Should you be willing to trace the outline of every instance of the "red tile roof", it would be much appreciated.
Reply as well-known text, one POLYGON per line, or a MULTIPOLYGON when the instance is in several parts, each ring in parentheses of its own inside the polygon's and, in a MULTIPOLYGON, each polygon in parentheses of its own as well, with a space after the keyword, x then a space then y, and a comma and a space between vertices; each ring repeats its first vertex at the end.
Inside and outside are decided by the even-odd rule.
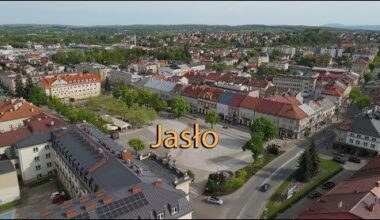
POLYGON ((241 108, 244 108, 254 110, 259 102, 259 98, 256 97, 246 96, 242 101, 240 105, 241 108))
POLYGON ((198 96, 199 99, 208 100, 208 101, 217 102, 220 95, 222 94, 223 90, 216 88, 211 87, 207 87, 201 91, 198 96))
POLYGON ((341 97, 344 93, 343 89, 342 89, 339 87, 335 85, 330 86, 330 85, 323 87, 322 90, 322 94, 330 95, 335 96, 341 97))
POLYGON ((16 142, 16 141, 38 133, 42 133, 50 131, 54 128, 64 127, 68 125, 61 119, 52 115, 45 113, 41 113, 28 119, 24 120, 24 126, 16 130, 3 133, 0 133, 0 147, 9 146, 16 142))
POLYGON ((202 91, 207 87, 203 86, 193 85, 189 85, 187 86, 183 89, 181 94, 184 96, 197 99, 201 91, 202 91))
POLYGON ((380 214, 380 204, 376 201, 380 199, 380 184, 379 180, 380 170, 380 156, 377 156, 347 180, 340 183, 325 195, 317 202, 316 202, 306 210, 299 215, 297 219, 339 219, 343 218, 370 219, 379 218, 380 214))
POLYGON ((43 112, 43 110, 36 106, 30 103, 23 99, 15 98, 11 99, 7 99, 1 102, 0 103, 0 122, 10 121, 19 119, 28 118, 43 112))
POLYGON ((52 84, 59 79, 63 80, 70 84, 81 84, 86 83, 101 82, 100 76, 97 74, 93 73, 89 73, 83 74, 79 73, 75 75, 56 76, 56 77, 42 79, 41 82, 42 84, 46 89, 51 88, 52 84), (85 81, 87 80, 88 82, 85 81))

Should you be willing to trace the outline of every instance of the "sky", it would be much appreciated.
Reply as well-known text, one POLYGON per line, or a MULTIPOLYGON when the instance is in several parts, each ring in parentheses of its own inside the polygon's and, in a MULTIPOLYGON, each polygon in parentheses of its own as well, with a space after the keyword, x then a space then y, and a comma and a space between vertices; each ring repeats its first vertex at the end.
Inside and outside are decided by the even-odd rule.
POLYGON ((276 25, 298 25, 317 26, 327 24, 366 25, 380 25, 380 2, 343 2, 339 1, 335 2, 276 2, 220 1, 176 2, 170 1, 152 2, 148 1, 124 2, 97 1, 71 2, 49 2, 0 2, 0 24, 56 24, 89 26, 96 25, 120 25, 143 24, 207 24, 234 25, 253 24, 276 25))

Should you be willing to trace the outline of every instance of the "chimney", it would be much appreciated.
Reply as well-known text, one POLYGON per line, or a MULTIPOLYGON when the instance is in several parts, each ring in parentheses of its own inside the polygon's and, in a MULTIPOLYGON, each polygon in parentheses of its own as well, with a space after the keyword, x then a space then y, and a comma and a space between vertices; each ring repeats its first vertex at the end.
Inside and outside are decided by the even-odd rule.
POLYGON ((121 159, 124 161, 128 161, 129 159, 129 162, 132 158, 132 152, 127 150, 123 150, 122 154, 121 155, 121 159))
POLYGON ((96 208, 96 204, 92 202, 88 203, 84 205, 84 209, 88 212, 96 208))
POLYGON ((162 180, 160 179, 156 179, 158 180, 154 181, 153 185, 156 187, 160 188, 162 185, 162 180))
POLYGON ((343 201, 340 201, 338 204, 338 208, 342 208, 343 204, 343 201))
POLYGON ((136 194, 140 192, 142 192, 142 187, 140 186, 136 186, 131 189, 132 193, 132 194, 136 194))

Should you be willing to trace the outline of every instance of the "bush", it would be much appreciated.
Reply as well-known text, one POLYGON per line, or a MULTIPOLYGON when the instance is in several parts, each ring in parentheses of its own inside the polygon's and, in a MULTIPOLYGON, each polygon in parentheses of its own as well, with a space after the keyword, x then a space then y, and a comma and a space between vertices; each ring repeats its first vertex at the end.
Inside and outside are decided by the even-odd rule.
POLYGON ((194 175, 193 171, 189 170, 187 170, 187 174, 190 178, 194 179, 195 177, 195 173, 194 175))
POLYGON ((273 144, 267 147, 268 154, 269 153, 274 155, 278 155, 280 153, 279 146, 280 145, 273 144))

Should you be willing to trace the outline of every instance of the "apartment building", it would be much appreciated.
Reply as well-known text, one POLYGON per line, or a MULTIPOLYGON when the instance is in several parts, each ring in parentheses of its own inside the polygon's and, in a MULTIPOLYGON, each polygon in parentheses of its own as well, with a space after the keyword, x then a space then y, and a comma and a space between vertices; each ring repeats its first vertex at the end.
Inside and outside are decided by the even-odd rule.
POLYGON ((39 83, 39 85, 48 96, 55 96, 61 99, 84 99, 95 96, 99 95, 101 91, 101 79, 97 74, 89 73, 84 74, 78 73, 79 74, 63 75, 57 76, 55 77, 42 79, 39 83))
POLYGON ((100 77, 101 81, 104 81, 109 73, 112 69, 101 64, 95 63, 82 63, 77 65, 76 66, 76 70, 81 73, 85 72, 97 74, 100 77))
POLYGON ((168 158, 162 158, 156 155, 149 155, 143 158, 137 159, 133 157, 131 152, 125 150, 90 124, 82 123, 69 126, 52 132, 52 142, 53 156, 57 174, 59 178, 73 199, 60 206, 54 205, 43 211, 33 216, 33 218, 45 219, 58 218, 77 218, 96 219, 113 218, 136 219, 191 219, 193 211, 188 200, 190 178, 183 172, 175 168, 168 158))
POLYGON ((275 62, 269 62, 267 65, 268 67, 273 68, 280 70, 288 70, 289 66, 289 63, 287 62, 279 62, 273 61, 275 62))
POLYGON ((289 76, 281 75, 279 76, 274 76, 272 82, 275 86, 289 89, 302 92, 311 92, 315 91, 316 84, 317 80, 317 76, 310 76, 312 77, 306 76, 289 76))
POLYGON ((340 126, 335 129, 336 136, 334 140, 334 143, 339 146, 345 148, 347 147, 351 149, 356 151, 365 150, 369 152, 376 153, 380 152, 380 112, 377 106, 376 106, 371 109, 343 122, 340 126))

